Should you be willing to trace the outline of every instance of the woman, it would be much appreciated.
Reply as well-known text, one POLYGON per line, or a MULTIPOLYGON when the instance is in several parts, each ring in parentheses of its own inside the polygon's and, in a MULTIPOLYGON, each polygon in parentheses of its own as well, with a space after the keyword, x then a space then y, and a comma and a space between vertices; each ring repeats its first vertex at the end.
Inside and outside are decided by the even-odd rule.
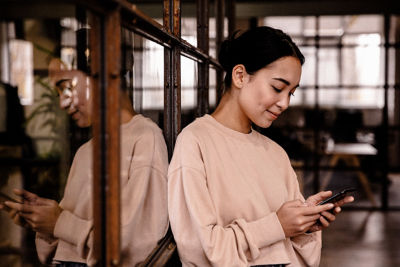
POLYGON ((291 98, 299 84, 304 57, 288 35, 279 30, 268 27, 258 27, 223 42, 218 59, 226 72, 224 94, 214 113, 197 119, 183 130, 178 137, 173 157, 168 170, 168 201, 170 222, 183 266, 318 266, 320 258, 321 244, 321 229, 329 226, 344 203, 354 201, 351 196, 336 204, 333 214, 328 211, 334 208, 334 204, 316 205, 331 195, 330 191, 319 193, 310 197, 305 201, 300 192, 295 173, 284 150, 274 142, 251 128, 251 122, 262 128, 268 128, 288 106, 291 98))
MULTIPOLYGON (((149 119, 135 112, 127 95, 124 91, 121 98, 120 126, 121 140, 120 168, 121 206, 121 266, 133 266, 140 265, 156 246, 158 241, 166 234, 168 227, 167 200, 167 171, 168 165, 167 150, 162 133, 158 126, 149 119)), ((93 144, 91 139, 79 148, 75 155, 69 174, 63 198, 60 203, 49 199, 43 198, 24 190, 16 189, 15 193, 23 199, 23 203, 5 202, 6 206, 10 209, 9 214, 15 223, 33 229, 36 233, 36 247, 39 259, 43 263, 55 263, 61 267, 94 266, 97 261, 93 254, 93 244, 92 163, 93 144)), ((92 120, 92 102, 90 84, 86 74, 77 70, 65 70, 55 61, 51 61, 51 79, 56 81, 60 95, 60 108, 65 109, 79 127, 90 127, 92 120)), ((0 209, 6 208, 0 204, 0 209)))

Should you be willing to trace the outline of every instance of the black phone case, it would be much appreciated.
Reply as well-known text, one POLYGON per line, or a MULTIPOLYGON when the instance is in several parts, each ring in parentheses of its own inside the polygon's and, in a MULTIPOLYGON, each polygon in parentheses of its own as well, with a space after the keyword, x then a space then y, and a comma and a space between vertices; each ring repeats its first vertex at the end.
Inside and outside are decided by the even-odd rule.
POLYGON ((329 203, 334 203, 339 201, 345 197, 346 197, 348 193, 354 192, 357 191, 355 188, 347 188, 342 190, 338 193, 319 203, 318 205, 323 205, 329 203))

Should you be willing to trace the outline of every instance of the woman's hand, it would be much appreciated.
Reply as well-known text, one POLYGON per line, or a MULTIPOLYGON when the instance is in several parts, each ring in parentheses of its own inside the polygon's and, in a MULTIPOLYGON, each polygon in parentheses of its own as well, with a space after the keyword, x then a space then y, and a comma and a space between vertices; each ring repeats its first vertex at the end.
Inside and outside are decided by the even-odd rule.
POLYGON ((54 228, 58 218, 62 210, 56 201, 50 199, 42 198, 36 195, 25 190, 14 190, 15 193, 20 196, 24 199, 24 203, 20 203, 8 201, 4 202, 4 204, 13 210, 17 211, 18 214, 14 216, 22 217, 26 222, 34 231, 46 234, 53 234, 54 228))
POLYGON ((315 205, 312 206, 299 200, 294 200, 286 202, 280 207, 276 213, 284 231, 286 237, 293 237, 304 233, 320 219, 322 213, 331 209, 335 206, 331 203, 319 206, 315 205))
MULTIPOLYGON (((317 223, 311 226, 308 232, 313 232, 321 230, 325 228, 329 227, 330 223, 334 221, 336 219, 336 215, 341 212, 341 207, 345 204, 350 203, 354 201, 354 197, 350 196, 346 196, 345 198, 334 203, 334 209, 322 212, 321 215, 322 215, 317 223)), ((311 206, 315 206, 322 201, 326 199, 332 195, 332 191, 322 191, 318 193, 307 198, 306 203, 311 206)))

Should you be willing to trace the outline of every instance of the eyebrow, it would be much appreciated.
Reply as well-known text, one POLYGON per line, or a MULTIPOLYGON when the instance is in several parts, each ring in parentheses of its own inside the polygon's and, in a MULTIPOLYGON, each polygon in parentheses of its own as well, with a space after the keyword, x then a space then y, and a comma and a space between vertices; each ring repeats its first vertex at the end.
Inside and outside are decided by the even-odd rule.
MULTIPOLYGON (((274 78, 272 79, 280 81, 284 83, 288 86, 290 86, 290 82, 282 78, 274 78)), ((299 84, 297 84, 294 88, 300 87, 299 86, 299 84)))

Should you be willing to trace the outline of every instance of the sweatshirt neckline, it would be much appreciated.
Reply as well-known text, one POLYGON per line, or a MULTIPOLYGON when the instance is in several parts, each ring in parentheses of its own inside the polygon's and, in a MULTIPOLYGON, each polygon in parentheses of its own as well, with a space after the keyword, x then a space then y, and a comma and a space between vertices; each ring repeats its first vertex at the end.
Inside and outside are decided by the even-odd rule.
POLYGON ((235 138, 245 141, 255 141, 257 138, 256 131, 252 128, 251 127, 251 132, 246 134, 232 129, 222 124, 209 114, 204 114, 203 118, 210 123, 215 127, 224 133, 235 138))
POLYGON ((136 121, 140 119, 141 118, 143 118, 143 115, 139 114, 137 114, 133 116, 128 122, 121 124, 121 128, 124 128, 128 127, 136 121))

